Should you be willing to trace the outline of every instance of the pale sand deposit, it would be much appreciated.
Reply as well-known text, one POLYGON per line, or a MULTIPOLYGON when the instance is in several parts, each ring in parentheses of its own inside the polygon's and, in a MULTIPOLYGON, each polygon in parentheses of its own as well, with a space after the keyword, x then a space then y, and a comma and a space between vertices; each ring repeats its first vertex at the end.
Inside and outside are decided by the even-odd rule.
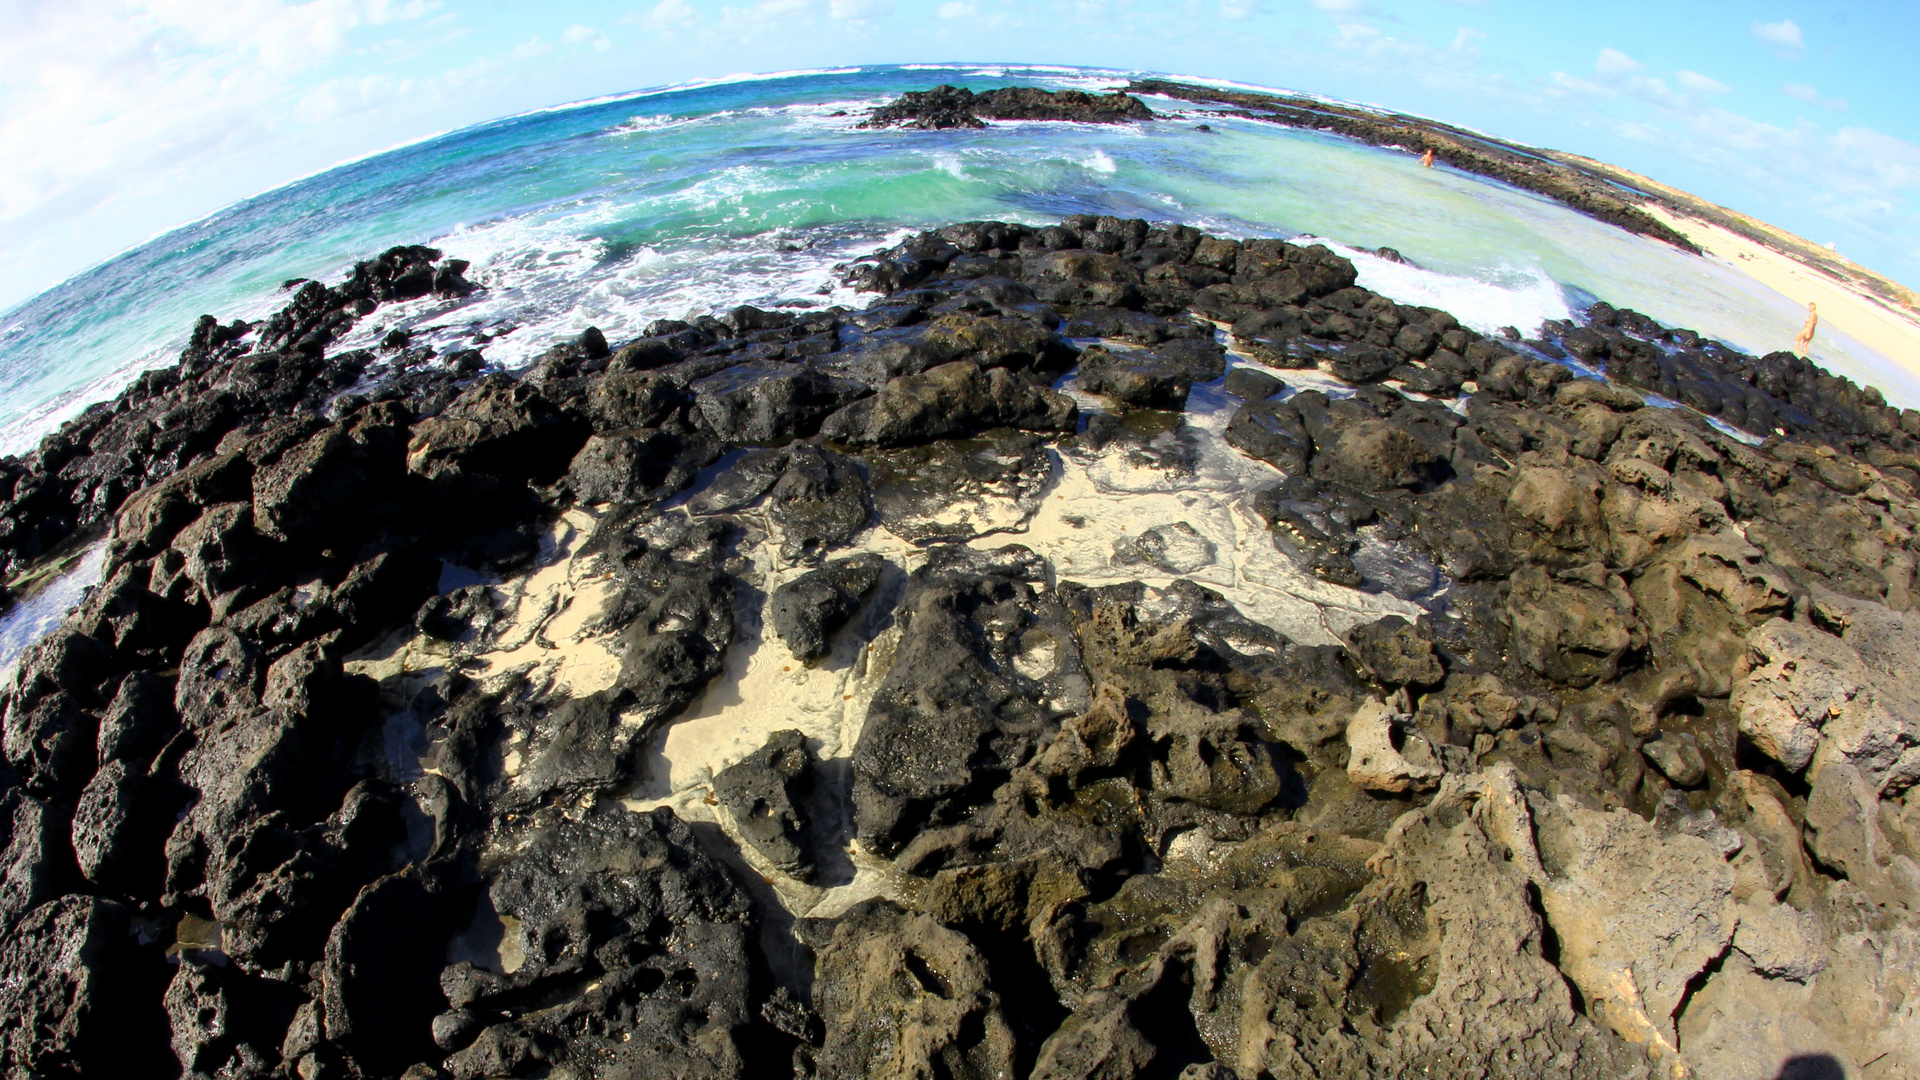
MULTIPOLYGON (((1920 378, 1920 317, 1856 285, 1837 279, 1823 270, 1715 224, 1675 212, 1650 203, 1643 209, 1682 233, 1713 257, 1799 304, 1815 302, 1819 307, 1820 331, 1815 336, 1811 359, 1820 362, 1821 338, 1829 328, 1844 333, 1889 359, 1910 374, 1920 378)), ((1791 348, 1791 340, 1782 340, 1778 348, 1791 348)))

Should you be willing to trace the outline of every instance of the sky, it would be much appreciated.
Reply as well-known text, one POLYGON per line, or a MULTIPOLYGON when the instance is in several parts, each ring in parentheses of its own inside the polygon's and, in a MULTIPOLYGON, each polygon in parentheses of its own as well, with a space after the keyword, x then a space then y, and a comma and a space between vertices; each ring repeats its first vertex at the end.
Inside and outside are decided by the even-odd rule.
POLYGON ((242 199, 348 160, 478 122, 563 102, 719 75, 850 65, 954 61, 1077 65, 1186 74, 1301 90, 1446 120, 1502 137, 1605 159, 1786 228, 1910 285, 1920 285, 1920 67, 1910 56, 1920 37, 1920 1, 1738 2, 1731 0, 1539 0, 666 0, 512 3, 501 0, 0 0, 0 310, 127 249, 242 199))

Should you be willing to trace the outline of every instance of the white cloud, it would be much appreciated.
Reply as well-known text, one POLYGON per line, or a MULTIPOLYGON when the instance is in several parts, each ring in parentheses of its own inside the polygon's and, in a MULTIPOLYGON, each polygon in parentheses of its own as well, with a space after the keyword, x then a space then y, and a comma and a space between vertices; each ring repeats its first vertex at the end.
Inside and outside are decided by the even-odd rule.
POLYGON ((596 51, 605 52, 611 48, 611 40, 599 30, 580 24, 575 24, 561 35, 561 43, 569 45, 591 45, 596 51))
POLYGON ((1626 54, 1611 48, 1603 48, 1598 55, 1595 64, 1595 71, 1603 76, 1618 77, 1631 74, 1642 69, 1644 65, 1626 54))
POLYGON ((975 5, 967 0, 950 0, 939 8, 938 17, 944 20, 971 18, 978 14, 978 10, 975 5))
POLYGON ((1806 84, 1786 83, 1781 88, 1783 93, 1796 100, 1835 112, 1844 112, 1850 109, 1849 102, 1844 98, 1823 98, 1815 87, 1806 84))
POLYGON ((1754 38, 1775 48, 1776 54, 1780 59, 1788 61, 1798 60, 1805 47, 1802 31, 1791 19, 1773 23, 1764 23, 1755 19, 1750 27, 1750 33, 1754 38))
POLYGON ((73 199, 88 207, 122 196, 165 165, 257 137, 277 124, 283 108, 303 110, 308 117, 335 116, 377 103, 370 84, 301 87, 299 76, 350 50, 354 30, 420 18, 438 6, 418 0, 398 5, 387 0, 314 0, 298 5, 269 0, 148 0, 125 5, 84 0, 56 5, 13 5, 6 34, 0 34, 0 223, 17 222, 62 199, 62 217, 73 216, 73 199))
POLYGON ((1687 91, 1705 94, 1724 94, 1731 91, 1731 87, 1706 75, 1684 69, 1676 72, 1676 77, 1681 86, 1687 91))
POLYGON ((828 7, 828 17, 837 20, 862 21, 880 18, 890 13, 895 8, 895 0, 831 0, 828 7))
POLYGON ((620 17, 619 21, 623 23, 638 23, 656 32, 669 36, 673 30, 695 26, 701 20, 698 12, 685 0, 662 0, 645 13, 631 12, 620 17))
POLYGON ((1481 54, 1478 43, 1488 37, 1486 32, 1474 28, 1461 26, 1449 46, 1449 51, 1474 60, 1479 59, 1481 54))
POLYGON ((1366 0, 1311 0, 1312 6, 1318 10, 1332 14, 1357 15, 1367 12, 1366 0))
POLYGON ((1559 71, 1554 71, 1550 77, 1552 85, 1555 89, 1598 98, 1616 98, 1621 95, 1617 89, 1559 71))
POLYGON ((1756 19, 1751 24, 1750 33, 1756 39, 1783 49, 1801 50, 1806 47, 1801 29, 1790 19, 1774 23, 1764 23, 1756 19))
POLYGON ((1257 11, 1258 7, 1254 0, 1220 0, 1219 9, 1220 17, 1227 20, 1239 20, 1247 18, 1257 11))

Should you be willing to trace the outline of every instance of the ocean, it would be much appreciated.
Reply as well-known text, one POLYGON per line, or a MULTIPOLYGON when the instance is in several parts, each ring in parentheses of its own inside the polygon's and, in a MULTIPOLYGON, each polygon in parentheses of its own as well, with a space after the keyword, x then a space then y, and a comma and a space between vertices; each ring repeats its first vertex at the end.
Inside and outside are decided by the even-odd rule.
MULTIPOLYGON (((339 280, 354 261, 400 243, 427 243, 474 264, 467 276, 486 287, 465 301, 426 299, 380 309, 344 345, 372 344, 395 326, 444 351, 484 337, 487 360, 511 369, 592 324, 617 343, 652 321, 748 304, 794 307, 865 303, 836 284, 833 266, 924 227, 977 218, 1039 223, 1082 212, 1185 222, 1225 236, 1319 236, 1359 264, 1360 284, 1404 302, 1441 306, 1482 332, 1567 317, 1598 297, 1760 354, 1790 344, 1804 308, 1733 269, 1592 220, 1556 203, 1470 174, 1420 166, 1413 154, 1211 113, 1185 102, 1148 98, 1162 121, 1121 126, 1018 122, 960 131, 859 130, 865 111, 906 91, 950 82, 980 90, 1009 85, 1106 90, 1148 73, 1051 68, 916 65, 795 72, 642 90, 503 118, 340 166, 229 207, 126 252, 0 315, 0 453, 19 454, 88 404, 109 398, 143 370, 172 363, 196 316, 260 318, 284 303, 286 279, 339 280), (1382 245, 1403 253, 1406 265, 1369 254, 1382 245)), ((1920 406, 1920 383, 1862 344, 1823 330, 1816 358, 1835 371, 1882 388, 1893 405, 1920 406)))

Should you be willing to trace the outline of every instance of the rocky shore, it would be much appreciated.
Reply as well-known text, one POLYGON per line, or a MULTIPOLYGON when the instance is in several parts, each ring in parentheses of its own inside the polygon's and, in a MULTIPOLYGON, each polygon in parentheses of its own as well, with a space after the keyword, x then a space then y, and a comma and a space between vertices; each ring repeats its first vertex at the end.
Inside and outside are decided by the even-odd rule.
POLYGON ((103 579, 0 689, 6 765, 0 775, 0 1067, 17 1077, 1177 1077, 1910 1075, 1920 1070, 1920 615, 1914 607, 1920 416, 1785 353, 1756 358, 1604 304, 1534 340, 1492 337, 1356 287, 1353 266, 1327 249, 1105 217, 1040 228, 978 221, 929 232, 845 269, 875 300, 863 310, 731 311, 612 344, 594 330, 511 375, 476 354, 330 348, 389 301, 474 288, 437 250, 395 248, 332 288, 308 281, 264 324, 201 322, 182 357, 0 468, 7 578, 105 531, 103 579))

